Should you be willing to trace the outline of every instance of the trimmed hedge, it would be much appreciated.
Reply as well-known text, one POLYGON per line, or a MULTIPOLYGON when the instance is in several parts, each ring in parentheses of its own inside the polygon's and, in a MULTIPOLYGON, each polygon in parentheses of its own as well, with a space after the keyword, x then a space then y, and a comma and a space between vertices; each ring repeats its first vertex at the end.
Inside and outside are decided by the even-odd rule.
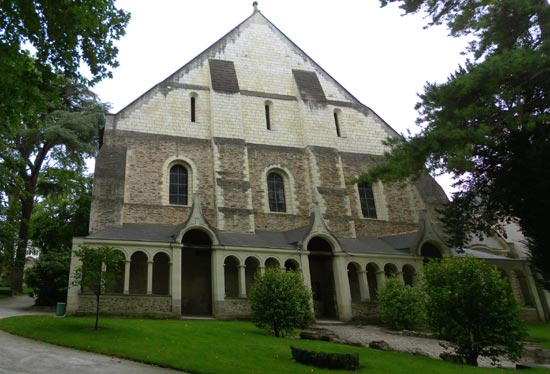
POLYGON ((311 351, 297 347, 291 346, 291 350, 293 359, 301 363, 315 366, 321 368, 330 369, 359 370, 359 357, 358 352, 344 353, 339 353, 319 352, 311 351))

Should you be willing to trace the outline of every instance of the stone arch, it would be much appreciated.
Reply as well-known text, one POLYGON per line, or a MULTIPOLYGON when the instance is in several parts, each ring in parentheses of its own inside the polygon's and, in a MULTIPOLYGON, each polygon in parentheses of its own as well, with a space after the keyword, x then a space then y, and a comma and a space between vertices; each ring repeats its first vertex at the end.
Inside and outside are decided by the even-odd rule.
POLYGON ((147 294, 147 282, 148 256, 142 251, 139 250, 132 253, 130 260, 130 269, 129 290, 130 294, 147 294))
POLYGON ((415 268, 411 265, 410 264, 406 264, 402 267, 403 281, 405 285, 413 286, 415 281, 416 272, 415 268))
POLYGON ((280 268, 280 262, 277 258, 273 257, 270 257, 265 260, 264 265, 267 268, 280 268))
MULTIPOLYGON (((106 284, 106 292, 109 293, 122 294, 124 291, 125 266, 125 264, 123 261, 118 268, 111 269, 107 268, 105 272, 112 272, 113 276, 110 283, 106 284)), ((125 253, 118 249, 116 251, 122 254, 126 260, 125 253)))
POLYGON ((253 256, 249 256, 244 262, 245 266, 245 276, 246 294, 249 295, 250 290, 260 267, 260 263, 259 259, 253 256))
POLYGON ((288 168, 279 164, 271 164, 263 170, 262 178, 263 188, 265 192, 262 200, 265 213, 274 213, 270 208, 270 204, 268 180, 268 176, 271 174, 275 174, 281 177, 284 185, 285 205, 285 211, 280 213, 295 214, 295 191, 294 187, 295 183, 293 175, 288 168))
POLYGON ((440 246, 433 242, 424 242, 420 248, 420 254, 423 258, 424 264, 431 260, 435 260, 440 259, 443 257, 443 252, 440 246))
POLYGON ((361 293, 359 271, 361 270, 361 266, 355 262, 350 262, 347 267, 347 271, 349 284, 350 288, 351 300, 353 302, 361 302, 361 293))
POLYGON ((239 267, 240 263, 238 257, 230 255, 225 258, 224 263, 225 294, 226 297, 239 297, 239 267))
POLYGON ((171 168, 176 165, 181 165, 187 170, 188 190, 188 202, 183 206, 190 206, 191 204, 192 196, 195 191, 199 191, 198 178, 198 171, 194 162, 186 156, 178 155, 177 156, 171 157, 165 160, 162 169, 163 174, 162 178, 161 195, 161 201, 163 205, 169 205, 170 203, 169 199, 170 173, 171 168))
POLYGON ((170 285, 169 287, 170 277, 170 258, 167 254, 163 252, 158 252, 153 258, 152 290, 152 294, 163 295, 168 295, 170 291, 170 285))
POLYGON ((207 229, 202 227, 192 227, 187 230, 183 231, 180 235, 181 235, 181 243, 185 246, 194 246, 207 247, 211 247, 215 238, 214 233, 207 229))
POLYGON ((300 267, 298 263, 295 259, 287 259, 284 264, 284 266, 287 271, 292 270, 296 271, 300 269, 300 267))
POLYGON ((372 262, 367 264, 366 269, 368 286, 369 292, 370 300, 374 301, 377 297, 378 283, 378 274, 380 271, 379 267, 376 263, 372 262))
POLYGON ((395 277, 398 275, 398 269, 396 265, 392 263, 386 263, 384 267, 384 273, 386 277, 386 278, 395 277))
POLYGON ((306 247, 308 251, 310 277, 313 297, 315 316, 318 318, 333 318, 337 317, 335 286, 333 270, 333 255, 334 245, 328 235, 315 235, 306 242, 306 247))

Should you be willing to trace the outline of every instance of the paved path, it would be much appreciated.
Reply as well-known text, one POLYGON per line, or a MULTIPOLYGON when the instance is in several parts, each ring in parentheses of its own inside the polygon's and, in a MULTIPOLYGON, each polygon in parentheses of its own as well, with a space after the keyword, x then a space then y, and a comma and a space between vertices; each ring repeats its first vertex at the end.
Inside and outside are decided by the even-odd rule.
MULTIPOLYGON (((33 374, 37 373, 80 374, 174 374, 179 372, 102 355, 85 352, 57 346, 16 336, 0 331, 0 374, 33 374)), ((36 314, 54 314, 50 311, 38 310, 31 308, 34 300, 27 296, 18 296, 13 298, 0 299, 0 318, 19 315, 36 314)))

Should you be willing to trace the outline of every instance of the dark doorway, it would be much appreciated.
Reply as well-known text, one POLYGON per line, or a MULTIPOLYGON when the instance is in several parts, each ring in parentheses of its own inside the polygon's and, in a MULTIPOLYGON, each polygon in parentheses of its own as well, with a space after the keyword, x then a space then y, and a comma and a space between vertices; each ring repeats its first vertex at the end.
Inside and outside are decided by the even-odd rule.
POLYGON ((211 263, 211 241, 209 235, 199 230, 192 230, 184 235, 183 239, 181 276, 182 282, 182 314, 189 315, 212 315, 212 309, 211 263))
POLYGON ((313 296, 314 311, 316 318, 337 318, 335 297, 334 278, 332 267, 332 247, 327 241, 321 238, 312 238, 308 244, 310 273, 313 296))

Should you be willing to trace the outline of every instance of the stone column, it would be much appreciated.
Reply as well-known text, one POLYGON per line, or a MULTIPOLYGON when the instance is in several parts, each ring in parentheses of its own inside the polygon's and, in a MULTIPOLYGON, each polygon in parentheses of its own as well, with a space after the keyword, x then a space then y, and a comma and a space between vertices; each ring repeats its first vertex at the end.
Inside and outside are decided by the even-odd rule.
POLYGON ((176 315, 181 315, 181 288, 182 284, 181 279, 182 279, 181 274, 182 261, 181 254, 181 248, 180 246, 172 248, 172 266, 171 279, 172 301, 172 313, 176 315))
POLYGON ((332 263, 335 286, 337 306, 338 318, 342 321, 348 321, 352 318, 351 297, 346 263, 345 254, 336 253, 333 258, 332 263))
POLYGON ((265 273, 265 266, 259 266, 261 276, 262 274, 262 277, 265 273))
POLYGON ((384 284, 386 279, 386 275, 384 271, 383 270, 379 270, 381 271, 376 272, 377 282, 377 288, 379 288, 384 284))
POLYGON ((213 313, 216 318, 222 316, 225 311, 225 280, 223 255, 223 251, 218 249, 213 248, 211 254, 211 267, 212 299, 212 303, 213 313))
POLYGON ((360 270, 356 273, 358 273, 358 277, 360 292, 361 301, 369 301, 370 297, 368 285, 368 281, 367 274, 366 270, 360 270))
POLYGON ((153 278, 152 280, 153 274, 153 261, 150 260, 146 263, 148 264, 147 271, 147 293, 148 295, 152 294, 152 288, 153 278))
POLYGON ((397 272, 395 276, 396 276, 401 283, 401 284, 405 284, 404 275, 404 273, 402 272, 397 272))
POLYGON ((171 295, 172 293, 172 284, 171 280, 173 275, 173 263, 171 260, 169 263, 169 275, 168 280, 169 278, 168 290, 168 294, 171 295))
POLYGON ((245 280, 246 275, 245 271, 246 267, 245 265, 240 265, 238 266, 239 272, 239 295, 242 299, 247 297, 246 288, 246 278, 245 280))
POLYGON ((75 314, 78 310, 79 305, 79 301, 80 287, 72 284, 75 279, 75 272, 77 268, 81 265, 81 261, 78 257, 74 255, 74 251, 79 249, 79 245, 76 243, 76 239, 74 239, 71 257, 70 265, 69 286, 67 294, 67 315, 75 314))
POLYGON ((125 263, 124 282, 124 286, 123 293, 125 294, 129 294, 130 290, 129 291, 130 279, 130 268, 131 262, 130 260, 126 260, 125 263))

